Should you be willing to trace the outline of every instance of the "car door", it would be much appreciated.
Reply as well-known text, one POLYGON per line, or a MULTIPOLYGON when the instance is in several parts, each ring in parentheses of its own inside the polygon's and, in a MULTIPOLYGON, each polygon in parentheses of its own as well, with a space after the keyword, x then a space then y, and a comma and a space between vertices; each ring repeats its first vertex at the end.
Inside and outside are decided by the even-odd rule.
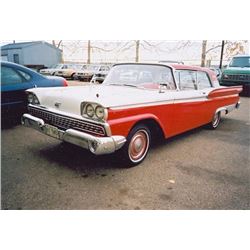
POLYGON ((2 113, 6 115, 10 113, 17 113, 25 108, 27 104, 25 91, 26 89, 34 87, 31 76, 23 71, 19 70, 18 68, 12 67, 8 65, 2 65, 1 68, 1 103, 2 113))
POLYGON ((206 122, 208 116, 206 110, 208 102, 207 95, 208 97, 208 91, 204 89, 199 89, 197 81, 197 71, 189 70, 178 70, 175 74, 177 82, 179 86, 179 91, 174 93, 174 114, 175 134, 177 134, 200 126, 206 122))

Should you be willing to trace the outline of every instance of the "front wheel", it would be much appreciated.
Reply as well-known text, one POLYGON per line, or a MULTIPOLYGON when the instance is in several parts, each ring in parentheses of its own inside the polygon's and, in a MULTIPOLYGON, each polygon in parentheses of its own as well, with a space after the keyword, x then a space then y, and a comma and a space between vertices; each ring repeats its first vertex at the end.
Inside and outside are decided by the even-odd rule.
POLYGON ((150 146, 151 140, 151 135, 150 130, 146 127, 148 126, 140 125, 136 125, 130 132, 127 138, 127 141, 123 148, 121 149, 120 154, 121 152, 121 157, 124 163, 126 163, 126 167, 131 167, 137 165, 143 161, 146 157, 150 146))

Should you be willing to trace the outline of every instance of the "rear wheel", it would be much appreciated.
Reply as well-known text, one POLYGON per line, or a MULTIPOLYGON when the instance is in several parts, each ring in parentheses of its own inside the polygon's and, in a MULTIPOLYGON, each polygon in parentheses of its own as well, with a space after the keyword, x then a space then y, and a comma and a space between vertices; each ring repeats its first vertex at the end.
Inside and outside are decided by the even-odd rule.
POLYGON ((130 132, 127 138, 127 141, 123 148, 120 150, 121 157, 124 163, 126 163, 126 167, 131 167, 137 165, 143 161, 146 157, 150 146, 151 140, 151 135, 150 131, 147 126, 143 125, 136 125, 130 132))
POLYGON ((219 126, 221 119, 221 112, 217 112, 217 114, 216 112, 212 120, 209 124, 208 127, 211 129, 215 129, 219 126))

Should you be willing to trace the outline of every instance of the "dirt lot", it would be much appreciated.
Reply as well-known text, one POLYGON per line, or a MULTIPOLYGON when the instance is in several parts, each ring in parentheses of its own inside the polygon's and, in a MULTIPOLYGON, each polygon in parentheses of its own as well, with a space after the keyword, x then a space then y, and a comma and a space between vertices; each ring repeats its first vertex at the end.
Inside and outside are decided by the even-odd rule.
MULTIPOLYGON (((135 168, 127 169, 120 168, 119 160, 112 155, 97 157, 86 151, 74 146, 64 144, 52 138, 43 135, 38 132, 21 126, 10 127, 2 130, 2 162, 1 167, 2 209, 250 209, 250 119, 249 114, 250 98, 241 98, 242 105, 240 109, 231 113, 224 118, 219 128, 214 131, 199 128, 171 139, 153 148, 144 162, 135 168)), ((71 85, 79 85, 84 83, 70 82, 71 85)))

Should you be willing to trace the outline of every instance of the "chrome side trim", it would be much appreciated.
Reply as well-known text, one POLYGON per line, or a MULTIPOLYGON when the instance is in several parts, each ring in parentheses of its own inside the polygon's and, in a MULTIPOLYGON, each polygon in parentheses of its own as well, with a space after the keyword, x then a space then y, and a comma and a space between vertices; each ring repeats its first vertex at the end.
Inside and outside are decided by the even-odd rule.
POLYGON ((220 112, 225 111, 225 114, 227 114, 235 109, 238 109, 240 106, 240 101, 235 104, 233 104, 226 106, 218 108, 215 113, 216 113, 220 112))
POLYGON ((197 96, 199 97, 190 97, 170 100, 168 101, 159 101, 144 103, 133 104, 120 106, 116 106, 110 107, 111 110, 124 109, 132 108, 145 107, 152 106, 165 105, 169 104, 184 103, 194 102, 201 101, 207 101, 207 97, 201 96, 197 96))
POLYGON ((127 139, 123 136, 119 136, 99 137, 95 136, 73 129, 68 129, 64 131, 52 126, 50 126, 43 121, 43 120, 33 116, 29 114, 23 114, 21 121, 24 126, 32 128, 42 133, 57 139, 68 142, 81 147, 90 151, 94 154, 97 155, 109 154, 114 152, 121 148, 125 143, 127 139), (53 127, 54 132, 52 133, 49 131, 50 127, 53 127))

